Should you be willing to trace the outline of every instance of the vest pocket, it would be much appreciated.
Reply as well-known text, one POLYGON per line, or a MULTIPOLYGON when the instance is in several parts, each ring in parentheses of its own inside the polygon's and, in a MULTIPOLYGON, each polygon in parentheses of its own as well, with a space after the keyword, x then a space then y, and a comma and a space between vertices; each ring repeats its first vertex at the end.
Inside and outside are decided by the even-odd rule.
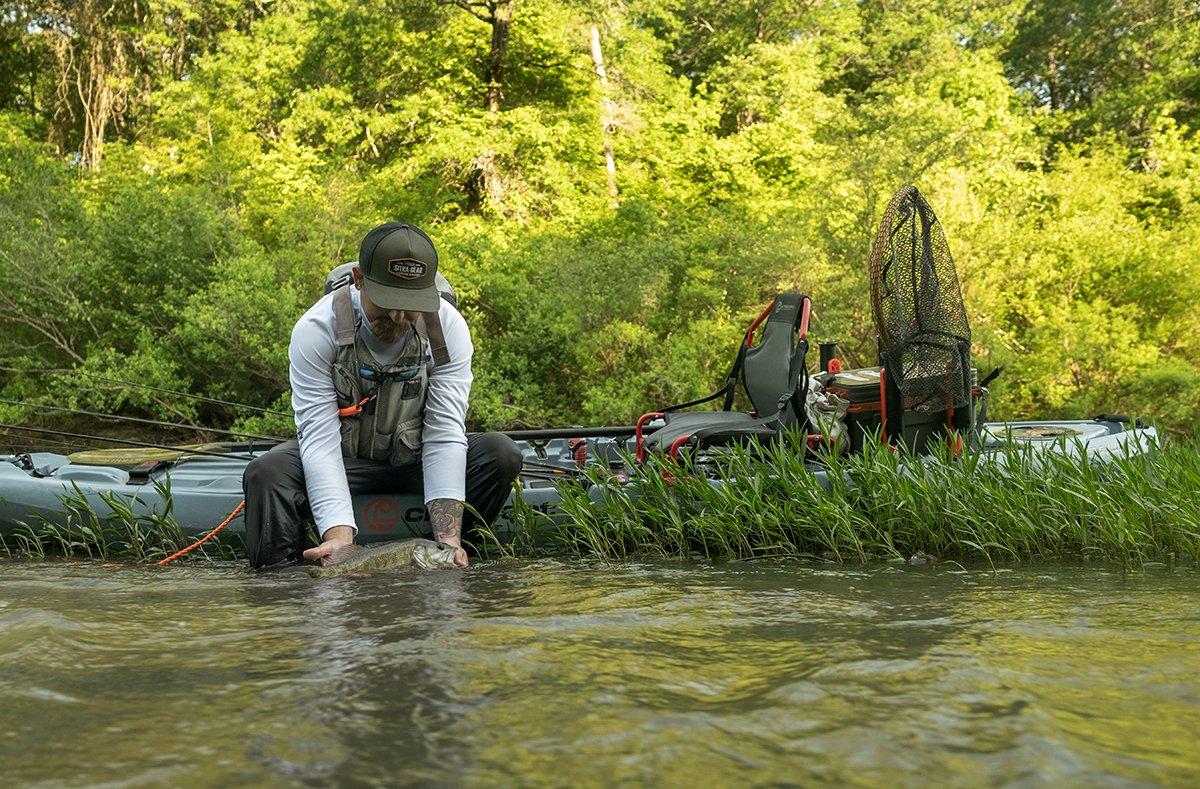
POLYGON ((353 404, 357 401, 360 389, 355 380, 341 364, 335 364, 333 368, 333 383, 339 407, 345 407, 353 404))
MULTIPOLYGON (((332 376, 338 408, 346 407, 358 402, 360 390, 355 380, 343 364, 335 363, 332 370, 332 376)), ((340 440, 343 457, 357 457, 360 453, 361 419, 356 418, 340 418, 340 440)))
POLYGON ((414 419, 408 420, 398 425, 393 439, 389 461, 393 466, 403 466, 419 461, 422 444, 423 425, 424 421, 423 415, 414 419))
POLYGON ((340 425, 341 445, 343 457, 357 457, 360 453, 359 441, 360 431, 360 425, 358 419, 342 419, 340 425))
POLYGON ((375 459, 382 460, 389 457, 393 451, 394 442, 392 434, 374 433, 371 446, 369 452, 370 459, 375 459))

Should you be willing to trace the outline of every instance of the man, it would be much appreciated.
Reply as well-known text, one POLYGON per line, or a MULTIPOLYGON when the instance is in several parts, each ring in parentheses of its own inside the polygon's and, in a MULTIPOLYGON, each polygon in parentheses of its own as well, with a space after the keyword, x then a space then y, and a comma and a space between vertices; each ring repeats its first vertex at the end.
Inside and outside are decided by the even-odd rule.
POLYGON ((436 285, 437 253, 427 234, 410 225, 394 221, 373 229, 362 241, 352 283, 331 291, 307 311, 293 329, 288 357, 298 440, 281 443, 248 465, 244 476, 246 539, 251 567, 258 568, 297 562, 301 557, 328 565, 343 557, 358 534, 350 494, 423 492, 435 540, 456 547, 455 565, 466 567, 469 561, 461 545, 465 503, 489 523, 507 499, 521 463, 521 454, 511 438, 497 433, 467 436, 465 432, 473 348, 466 323, 455 307, 440 296, 436 285), (321 544, 303 551, 308 519, 315 521, 321 544))

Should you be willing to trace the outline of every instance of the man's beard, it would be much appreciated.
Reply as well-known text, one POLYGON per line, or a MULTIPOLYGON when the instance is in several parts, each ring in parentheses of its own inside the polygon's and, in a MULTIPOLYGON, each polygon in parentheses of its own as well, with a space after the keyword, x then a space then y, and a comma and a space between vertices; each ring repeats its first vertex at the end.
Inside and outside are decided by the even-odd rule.
POLYGON ((390 345, 400 340, 408 330, 410 322, 406 320, 399 323, 392 320, 390 316, 384 315, 370 321, 369 326, 372 335, 382 342, 390 345))

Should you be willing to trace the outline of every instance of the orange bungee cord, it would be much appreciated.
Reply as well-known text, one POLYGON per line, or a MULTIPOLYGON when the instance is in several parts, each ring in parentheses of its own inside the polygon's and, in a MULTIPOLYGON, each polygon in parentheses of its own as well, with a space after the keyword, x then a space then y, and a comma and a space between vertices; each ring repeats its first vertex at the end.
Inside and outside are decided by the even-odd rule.
POLYGON ((217 526, 194 543, 155 563, 160 566, 166 565, 188 554, 209 540, 231 523, 233 519, 243 511, 245 507, 245 500, 243 499, 225 519, 217 526))

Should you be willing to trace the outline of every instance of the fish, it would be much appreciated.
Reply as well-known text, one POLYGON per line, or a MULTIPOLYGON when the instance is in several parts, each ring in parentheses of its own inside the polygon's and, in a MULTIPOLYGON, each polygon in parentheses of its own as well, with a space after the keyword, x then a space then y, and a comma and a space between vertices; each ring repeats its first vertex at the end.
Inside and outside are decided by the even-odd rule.
POLYGON ((417 538, 389 542, 369 547, 354 545, 339 549, 339 559, 334 564, 309 566, 307 570, 313 578, 324 578, 355 574, 364 574, 389 570, 401 567, 415 566, 424 569, 450 568, 454 566, 455 548, 426 539, 417 538))

